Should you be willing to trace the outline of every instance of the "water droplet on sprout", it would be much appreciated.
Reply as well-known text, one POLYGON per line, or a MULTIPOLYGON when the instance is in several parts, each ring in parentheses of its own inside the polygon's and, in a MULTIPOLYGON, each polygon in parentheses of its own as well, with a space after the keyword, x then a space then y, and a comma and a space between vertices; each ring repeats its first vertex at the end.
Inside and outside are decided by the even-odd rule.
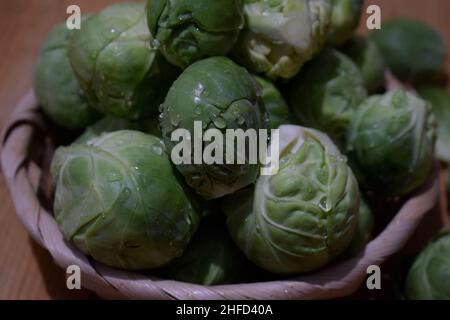
POLYGON ((108 176, 108 181, 110 182, 114 182, 119 181, 123 179, 123 177, 121 173, 117 171, 111 171, 108 176))
POLYGON ((159 144, 154 144, 151 148, 153 153, 156 155, 161 156, 163 153, 163 147, 159 144))
POLYGON ((197 115, 201 115, 203 111, 203 108, 201 106, 197 106, 194 110, 194 113, 197 115))
POLYGON ((219 129, 223 129, 226 128, 227 125, 225 120, 221 117, 218 117, 213 120, 214 125, 219 129))
POLYGON ((319 202, 319 206, 323 211, 328 212, 329 210, 328 206, 327 205, 327 201, 325 197, 324 197, 322 198, 321 198, 319 202))

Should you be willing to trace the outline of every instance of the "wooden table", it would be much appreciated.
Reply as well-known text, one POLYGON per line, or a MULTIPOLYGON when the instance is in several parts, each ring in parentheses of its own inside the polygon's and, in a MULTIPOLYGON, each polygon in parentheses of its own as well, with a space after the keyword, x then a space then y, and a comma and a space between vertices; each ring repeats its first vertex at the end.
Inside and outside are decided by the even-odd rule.
MULTIPOLYGON (((34 62, 41 44, 51 26, 65 19, 67 6, 71 4, 78 4, 81 8, 83 13, 99 10, 108 4, 119 1, 107 0, 15 0, 13 1, 0 1, 0 127, 2 127, 17 101, 31 87, 34 62)), ((15 210, 2 176, 0 174, 0 299, 58 299, 81 298, 95 298, 95 295, 87 291, 69 291, 65 286, 65 276, 63 271, 54 265, 49 254, 33 242, 28 236, 15 214, 15 210)), ((427 22, 440 30, 450 45, 450 20, 448 16, 450 9, 450 0, 366 0, 366 4, 377 4, 381 6, 383 19, 393 16, 406 16, 422 20, 427 22)), ((365 32, 363 25, 360 31, 365 32)), ((450 71, 450 63, 446 67, 450 71)))

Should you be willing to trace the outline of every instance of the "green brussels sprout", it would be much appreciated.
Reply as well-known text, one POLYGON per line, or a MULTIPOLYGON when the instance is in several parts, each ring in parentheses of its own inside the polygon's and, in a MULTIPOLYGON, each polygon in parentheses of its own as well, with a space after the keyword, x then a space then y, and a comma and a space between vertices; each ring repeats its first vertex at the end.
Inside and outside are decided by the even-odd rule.
POLYGON ((278 89, 273 83, 262 78, 255 75, 255 78, 262 89, 262 100, 265 106, 267 112, 269 116, 269 129, 276 129, 281 125, 290 123, 289 116, 289 108, 285 100, 278 89))
POLYGON ((411 300, 450 300, 450 232, 443 232, 433 240, 419 255, 414 262, 407 275, 405 291, 407 298, 411 300))
POLYGON ((292 274, 311 271, 323 266, 339 255, 350 243, 356 230, 360 198, 358 184, 345 158, 329 138, 324 134, 315 130, 289 125, 280 126, 280 154, 285 155, 281 158, 279 170, 275 175, 259 177, 254 188, 248 188, 226 197, 223 202, 224 210, 228 217, 227 221, 230 234, 236 243, 251 261, 263 269, 280 274, 292 274))
POLYGON ((357 109, 349 128, 347 152, 355 167, 359 182, 368 190, 381 192, 388 196, 399 196, 407 194, 423 184, 430 170, 433 158, 435 139, 435 119, 432 114, 430 104, 410 93, 400 90, 389 92, 383 95, 376 95, 369 98, 357 109))
POLYGON ((358 216, 358 222, 355 234, 347 250, 351 254, 355 254, 359 252, 370 240, 372 238, 372 234, 374 226, 374 217, 372 211, 365 201, 361 198, 360 204, 360 208, 358 216))
POLYGON ((384 75, 386 68, 386 64, 383 56, 377 44, 369 38, 358 37, 356 36, 346 43, 342 50, 345 54, 353 60, 358 67, 362 75, 366 89, 370 93, 376 93, 384 87, 384 75))
MULTIPOLYGON (((68 45, 71 32, 64 23, 56 26, 50 31, 41 49, 34 72, 34 80, 33 78, 34 91, 44 111, 56 124, 69 129, 81 129, 86 127, 96 121, 101 116, 94 109, 89 106, 70 64, 68 56, 68 45)), ((84 24, 85 19, 83 19, 83 28, 84 24)))
POLYGON ((432 109, 436 119, 437 119, 437 132, 436 155, 441 161, 450 162, 450 95, 447 90, 431 87, 424 87, 416 89, 421 97, 429 101, 432 105, 432 109))
POLYGON ((436 81, 443 75, 447 50, 444 42, 440 34, 435 30, 421 22, 398 18, 384 23, 381 29, 376 31, 372 34, 372 38, 379 46, 384 56, 389 67, 396 77, 405 82, 414 83, 427 83, 436 81))
POLYGON ((226 55, 232 48, 236 41, 240 31, 245 24, 242 0, 148 0, 147 9, 148 26, 155 39, 151 45, 160 49, 168 61, 180 67, 185 68, 191 64, 206 57, 226 55))
POLYGON ((331 0, 332 10, 331 18, 331 22, 328 33, 328 37, 327 42, 334 45, 340 45, 346 42, 352 35, 355 30, 359 24, 361 12, 363 5, 364 0, 331 0))
MULTIPOLYGON (((261 99, 256 80, 243 68, 224 57, 212 57, 195 63, 188 67, 174 83, 161 107, 160 124, 166 146, 170 153, 178 142, 171 141, 171 134, 176 129, 184 129, 189 131, 194 143, 195 130, 195 121, 201 121, 203 131, 210 129, 217 129, 224 133, 226 129, 241 129, 245 131, 249 129, 263 129, 267 127, 267 115, 261 99)), ((206 199, 218 198, 222 196, 233 192, 254 182, 259 172, 260 166, 247 161, 249 155, 245 155, 245 164, 229 164, 223 161, 224 164, 188 164, 184 163, 177 165, 178 170, 183 174, 188 184, 206 199)), ((236 156, 238 151, 234 148, 236 156)))
POLYGON ((296 75, 305 62, 309 60, 322 49, 327 37, 327 31, 331 17, 331 7, 328 0, 244 0, 244 7, 247 19, 247 24, 241 34, 233 52, 235 59, 254 73, 262 73, 272 80, 279 78, 289 79, 296 75))
POLYGON ((134 120, 144 117, 149 117, 158 113, 158 106, 163 100, 171 84, 178 74, 178 70, 166 61, 156 49, 152 49, 149 44, 152 38, 147 26, 144 3, 122 3, 113 5, 105 9, 97 15, 87 20, 82 29, 74 33, 69 45, 69 55, 71 63, 89 102, 93 107, 105 114, 134 120))
POLYGON ((78 144, 57 149, 51 164, 51 172, 55 187, 54 214, 60 229, 66 240, 71 241, 82 251, 98 261, 110 266, 131 270, 148 269, 165 266, 175 258, 180 256, 195 232, 199 217, 191 197, 177 179, 160 139, 140 132, 124 130, 103 135, 84 144, 78 144))
POLYGON ((252 278, 251 275, 252 268, 249 262, 230 237, 227 231, 225 222, 221 219, 217 219, 215 215, 202 220, 199 229, 182 256, 171 263, 165 273, 165 277, 179 281, 207 285, 229 284, 247 281, 252 278))
POLYGON ((344 144, 347 128, 356 109, 361 102, 368 96, 360 72, 356 66, 349 58, 335 50, 331 49, 326 49, 317 57, 305 65, 305 66, 292 83, 290 93, 290 105, 294 114, 301 123, 303 125, 326 132, 336 143, 344 144))
POLYGON ((121 118, 109 117, 105 117, 88 127, 83 133, 83 134, 76 139, 75 143, 80 144, 86 144, 90 140, 100 137, 102 134, 116 131, 125 130, 139 130, 139 126, 137 123, 121 118))

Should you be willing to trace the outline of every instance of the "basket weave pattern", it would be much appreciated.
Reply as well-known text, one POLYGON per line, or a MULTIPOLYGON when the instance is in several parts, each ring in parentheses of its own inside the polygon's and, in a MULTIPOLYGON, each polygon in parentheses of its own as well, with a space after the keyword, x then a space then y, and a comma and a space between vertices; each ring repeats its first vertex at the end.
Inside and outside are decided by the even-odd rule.
POLYGON ((94 291, 103 298, 130 299, 325 299, 346 296, 355 291, 365 279, 367 267, 371 265, 378 265, 403 247, 427 212, 435 205, 438 193, 438 181, 433 176, 413 197, 406 201, 387 227, 356 256, 332 264, 320 271, 288 280, 217 286, 203 286, 155 278, 138 273, 128 272, 107 267, 88 258, 79 250, 64 240, 52 214, 39 195, 44 185, 49 183, 48 166, 53 150, 45 121, 40 114, 37 101, 31 90, 21 100, 4 128, 1 143, 1 160, 2 170, 9 188, 19 217, 33 239, 49 251, 56 263, 64 269, 71 265, 78 265, 82 273, 81 283, 83 287, 94 291), (40 156, 35 156, 36 151, 40 156))

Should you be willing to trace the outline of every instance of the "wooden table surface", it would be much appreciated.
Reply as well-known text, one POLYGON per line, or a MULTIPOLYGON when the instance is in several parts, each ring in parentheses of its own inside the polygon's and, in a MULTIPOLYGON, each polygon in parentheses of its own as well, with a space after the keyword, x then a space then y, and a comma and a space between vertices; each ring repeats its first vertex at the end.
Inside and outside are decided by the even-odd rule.
MULTIPOLYGON (((120 1, 106 0, 17 0, 11 1, 1 0, 0 5, 0 127, 2 127, 18 100, 31 86, 33 68, 40 45, 51 26, 65 19, 67 6, 73 4, 79 5, 83 13, 100 10, 108 4, 120 1)), ((2 175, 0 175, 0 299, 52 299, 95 298, 94 294, 84 290, 78 291, 69 291, 65 286, 65 276, 63 271, 54 265, 49 254, 33 242, 28 236, 17 217, 2 175)), ((422 20, 432 25, 440 30, 447 41, 450 45, 450 20, 448 16, 450 9, 450 0, 366 0, 366 4, 377 4, 381 6, 383 19, 393 16, 405 16, 422 20)), ((366 32, 362 26, 360 32, 366 32)), ((448 62, 446 70, 450 70, 448 62)))

